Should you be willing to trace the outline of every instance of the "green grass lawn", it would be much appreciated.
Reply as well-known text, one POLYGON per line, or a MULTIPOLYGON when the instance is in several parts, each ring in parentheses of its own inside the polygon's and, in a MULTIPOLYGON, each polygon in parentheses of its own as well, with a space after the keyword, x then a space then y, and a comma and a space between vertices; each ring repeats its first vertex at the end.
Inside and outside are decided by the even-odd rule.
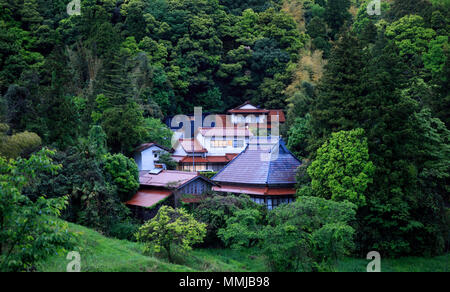
MULTIPOLYGON (((170 264, 159 260, 155 258, 143 255, 141 251, 142 247, 140 244, 122 240, 118 240, 105 237, 97 232, 81 226, 69 223, 69 227, 70 231, 78 234, 77 242, 77 251, 79 251, 81 258, 81 271, 86 272, 148 272, 157 271, 161 272, 168 271, 178 271, 182 272, 193 271, 189 267, 170 264)), ((50 272, 66 272, 66 267, 69 262, 66 258, 67 254, 60 254, 51 257, 37 265, 37 271, 50 272)))
MULTIPOLYGON (((450 253, 445 255, 431 258, 413 257, 407 257, 396 259, 385 259, 381 258, 381 271, 384 272, 450 272, 450 253)), ((337 271, 344 272, 366 272, 368 260, 360 259, 346 259, 339 262, 336 268, 337 271)))
MULTIPOLYGON (((108 238, 90 229, 77 225, 69 223, 69 228, 71 232, 76 233, 78 238, 77 251, 79 251, 81 258, 81 272, 88 272, 197 272, 258 271, 265 271, 264 261, 262 257, 254 256, 249 252, 243 252, 231 250, 215 249, 200 249, 191 251, 188 255, 182 255, 174 257, 177 264, 172 264, 163 259, 147 256, 142 253, 142 245, 138 243, 108 238)), ((37 271, 46 272, 65 272, 67 264, 71 261, 66 259, 67 254, 55 255, 40 263, 36 267, 37 271)))
MULTIPOLYGON (((90 229, 74 224, 69 224, 70 231, 78 234, 78 240, 77 249, 80 253, 81 259, 81 272, 193 272, 267 272, 268 268, 263 257, 258 250, 247 250, 239 251, 227 249, 196 249, 185 255, 174 256, 176 264, 169 263, 164 259, 143 255, 141 244, 127 241, 108 238, 90 229)), ((396 259, 381 259, 381 265, 382 272, 429 272, 434 271, 449 272, 450 254, 432 258, 416 258, 412 257, 396 259)), ((67 254, 55 255, 36 265, 37 271, 65 272, 69 262, 66 258, 67 254)), ((364 259, 353 259, 349 258, 339 262, 336 267, 336 271, 343 272, 365 272, 368 261, 364 259)))

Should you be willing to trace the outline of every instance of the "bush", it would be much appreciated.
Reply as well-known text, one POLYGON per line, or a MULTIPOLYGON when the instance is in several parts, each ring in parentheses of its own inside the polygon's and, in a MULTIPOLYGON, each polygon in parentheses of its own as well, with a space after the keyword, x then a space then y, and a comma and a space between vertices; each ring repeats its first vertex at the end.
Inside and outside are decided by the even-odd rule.
POLYGON ((160 155, 159 162, 160 163, 165 164, 168 170, 176 170, 177 166, 177 162, 173 159, 169 153, 163 153, 160 155))
POLYGON ((59 170, 59 166, 55 165, 49 157, 53 153, 45 149, 27 159, 20 159, 7 161, 0 157, 0 259, 0 271, 22 271, 31 269, 36 262, 56 253, 71 250, 74 246, 74 238, 68 231, 68 224, 56 219, 67 205, 67 196, 53 199, 47 199, 41 196, 34 201, 24 194, 23 187, 31 183, 39 170, 54 173, 59 170))
POLYGON ((202 242, 206 234, 206 224, 197 222, 192 215, 188 214, 184 209, 173 209, 172 207, 164 206, 159 209, 157 216, 140 227, 136 236, 137 240, 145 243, 144 252, 154 252, 158 253, 164 250, 166 251, 169 261, 173 263, 173 256, 172 252, 174 247, 181 251, 187 251, 191 250, 193 245, 202 242))
POLYGON ((200 203, 198 207, 193 210, 194 217, 198 220, 207 224, 207 233, 205 243, 209 245, 217 244, 220 240, 218 233, 219 229, 227 228, 227 220, 235 215, 236 211, 246 209, 255 209, 260 208, 262 211, 263 207, 255 203, 247 196, 239 196, 239 197, 232 195, 226 196, 215 195, 207 198, 200 203))
POLYGON ((263 213, 256 209, 245 209, 241 210, 237 210, 234 215, 226 220, 226 227, 218 230, 218 235, 227 247, 235 248, 246 248, 254 246, 257 244, 260 238, 260 232, 262 227, 263 217, 263 213))
POLYGON ((113 155, 108 153, 104 157, 104 173, 108 176, 109 180, 113 182, 117 187, 118 193, 122 202, 126 202, 136 193, 139 188, 139 173, 138 168, 135 162, 131 159, 127 157, 122 154, 115 154, 113 155))
POLYGON ((349 224, 355 219, 356 206, 348 202, 341 203, 314 197, 300 197, 295 203, 281 206, 269 213, 268 224, 263 230, 261 234, 262 241, 261 246, 273 271, 282 272, 313 271, 329 270, 332 263, 352 250, 354 230, 349 224))
POLYGON ((111 225, 108 235, 115 238, 122 240, 134 241, 136 240, 135 235, 138 232, 140 225, 132 222, 130 221, 126 221, 122 222, 118 222, 114 224, 111 225))

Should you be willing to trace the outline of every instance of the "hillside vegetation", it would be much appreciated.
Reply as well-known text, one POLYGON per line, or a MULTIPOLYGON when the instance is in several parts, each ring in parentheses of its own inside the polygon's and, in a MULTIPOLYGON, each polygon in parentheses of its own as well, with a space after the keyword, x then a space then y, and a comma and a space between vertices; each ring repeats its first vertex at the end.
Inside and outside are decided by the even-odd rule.
MULTIPOLYGON (((77 234, 77 247, 81 256, 81 272, 210 272, 268 272, 263 256, 258 256, 256 250, 245 250, 239 251, 228 249, 195 249, 186 256, 175 259, 180 264, 172 264, 157 258, 142 254, 142 244, 123 240, 119 240, 106 237, 93 230, 74 224, 69 224, 69 230, 77 234)), ((450 253, 446 255, 432 258, 424 258, 412 257, 382 260, 382 272, 450 272, 450 253)), ((65 254, 57 254, 37 264, 36 269, 41 272, 65 272, 68 261, 65 254)), ((368 261, 364 259, 345 258, 337 263, 335 271, 346 272, 365 272, 368 261)))
MULTIPOLYGON (((160 259, 142 254, 143 247, 142 244, 123 240, 119 240, 106 237, 93 230, 74 224, 69 223, 69 230, 77 235, 77 244, 75 249, 80 253, 81 259, 81 272, 88 272, 197 272, 203 271, 216 272, 229 272, 233 271, 252 272, 265 271, 264 263, 262 258, 243 252, 227 250, 199 249, 189 253, 187 257, 177 257, 175 260, 181 264, 172 264, 160 259)), ((67 253, 63 254, 57 254, 37 264, 36 269, 41 272, 65 272, 67 265, 70 261, 66 259, 67 253)))

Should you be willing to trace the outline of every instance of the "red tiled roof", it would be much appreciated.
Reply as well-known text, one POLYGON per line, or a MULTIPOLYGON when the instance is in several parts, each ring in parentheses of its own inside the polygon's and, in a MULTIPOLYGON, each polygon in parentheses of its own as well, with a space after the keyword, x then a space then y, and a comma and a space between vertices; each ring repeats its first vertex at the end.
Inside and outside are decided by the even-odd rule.
POLYGON ((223 114, 217 115, 216 116, 216 126, 219 127, 226 127, 231 126, 231 119, 229 119, 230 124, 227 124, 227 115, 223 114))
POLYGON ((156 190, 142 190, 138 191, 132 199, 125 203, 128 205, 131 205, 143 207, 150 207, 154 205, 168 197, 172 194, 172 191, 168 190, 158 190, 154 189, 156 190))
POLYGON ((227 163, 234 159, 237 155, 238 154, 227 154, 224 156, 208 156, 204 158, 202 157, 195 157, 195 160, 194 160, 192 156, 187 156, 180 160, 181 163, 192 163, 195 161, 195 163, 227 163))
POLYGON ((268 123, 272 122, 271 121, 271 117, 274 116, 279 116, 279 121, 280 123, 284 123, 286 122, 286 118, 284 113, 283 110, 270 110, 269 114, 268 123))
POLYGON ((279 196, 288 195, 295 195, 296 193, 295 188, 280 188, 260 187, 240 186, 228 185, 222 184, 224 185, 212 187, 213 191, 228 193, 235 193, 253 195, 281 195, 279 196))
POLYGON ((203 148, 202 146, 197 140, 193 139, 179 139, 179 143, 180 143, 185 152, 192 153, 192 152, 199 153, 204 153, 208 152, 207 149, 203 148))
POLYGON ((220 127, 208 128, 204 127, 198 129, 201 134, 206 137, 214 137, 212 136, 219 137, 249 137, 253 136, 253 135, 249 129, 241 127, 220 127))
POLYGON ((200 175, 196 172, 191 172, 175 171, 165 170, 160 173, 156 175, 150 174, 144 170, 140 174, 140 184, 144 186, 163 187, 169 187, 177 188, 194 179, 200 175))

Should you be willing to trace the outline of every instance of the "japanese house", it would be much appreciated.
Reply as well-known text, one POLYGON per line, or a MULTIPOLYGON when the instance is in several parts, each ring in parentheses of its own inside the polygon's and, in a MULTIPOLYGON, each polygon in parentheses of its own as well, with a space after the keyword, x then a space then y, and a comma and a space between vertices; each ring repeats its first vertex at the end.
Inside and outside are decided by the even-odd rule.
POLYGON ((284 141, 280 138, 254 138, 249 143, 245 150, 213 177, 212 180, 218 184, 218 186, 212 186, 214 191, 223 193, 242 194, 249 195, 254 202, 266 205, 268 209, 272 209, 283 203, 289 203, 294 201, 296 180, 296 172, 301 163, 286 147, 284 141))
POLYGON ((183 201, 187 203, 191 203, 200 201, 206 193, 210 191, 216 184, 207 178, 200 175, 194 172, 173 171, 160 169, 154 169, 151 171, 140 171, 140 190, 126 203, 130 208, 135 216, 143 220, 149 220, 155 216, 161 205, 168 205, 176 207, 179 203, 179 201, 183 201))
POLYGON ((147 143, 139 146, 136 150, 134 155, 134 159, 138 167, 139 171, 149 171, 155 169, 159 161, 160 155, 163 153, 170 153, 170 150, 166 148, 155 143, 147 143))

